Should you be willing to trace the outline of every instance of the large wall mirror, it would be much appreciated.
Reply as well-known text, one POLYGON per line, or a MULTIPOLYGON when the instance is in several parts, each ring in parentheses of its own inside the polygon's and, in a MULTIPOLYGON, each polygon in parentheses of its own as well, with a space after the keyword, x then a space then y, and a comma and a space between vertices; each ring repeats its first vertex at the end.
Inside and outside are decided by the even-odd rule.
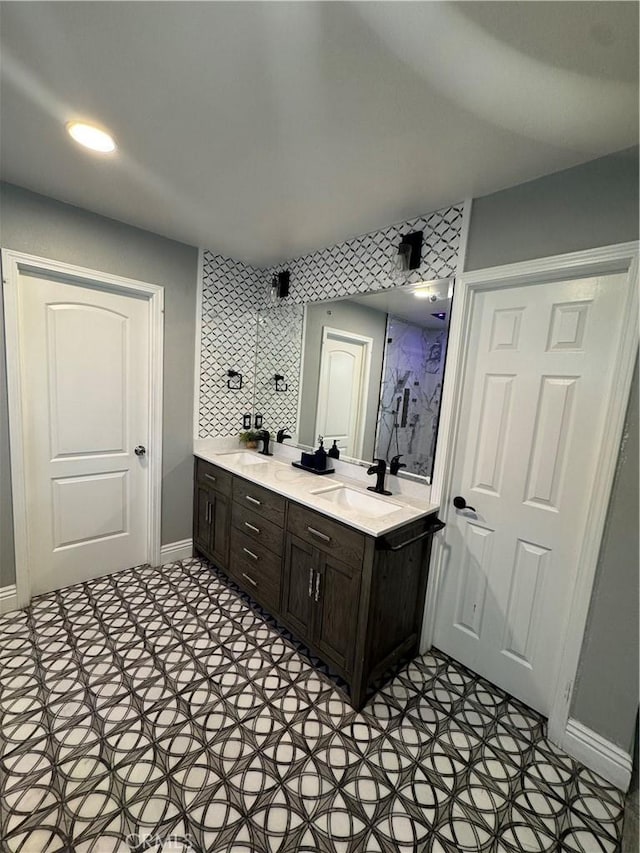
POLYGON ((438 426, 453 284, 448 278, 304 305, 277 305, 259 312, 256 363, 255 411, 263 412, 271 428, 287 427, 296 443, 304 449, 317 446, 317 437, 322 434, 327 451, 335 441, 342 459, 369 464, 373 458, 400 458, 401 472, 430 480, 432 474, 438 426), (279 384, 274 381, 277 374, 285 377, 279 384))

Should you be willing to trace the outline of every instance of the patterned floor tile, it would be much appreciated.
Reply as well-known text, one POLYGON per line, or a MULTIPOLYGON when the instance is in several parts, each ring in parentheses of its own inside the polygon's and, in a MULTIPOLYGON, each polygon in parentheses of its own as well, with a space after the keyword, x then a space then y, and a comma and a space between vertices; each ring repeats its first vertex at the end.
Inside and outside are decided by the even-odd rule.
POLYGON ((293 637, 206 562, 191 559, 154 569, 147 565, 36 598, 30 608, 0 617, 0 826, 6 851, 100 853, 169 849, 186 853, 455 853, 459 851, 601 853, 617 850, 622 829, 623 797, 617 790, 567 756, 546 739, 543 718, 436 650, 410 661, 396 676, 384 677, 359 714, 343 700, 339 681, 293 637))

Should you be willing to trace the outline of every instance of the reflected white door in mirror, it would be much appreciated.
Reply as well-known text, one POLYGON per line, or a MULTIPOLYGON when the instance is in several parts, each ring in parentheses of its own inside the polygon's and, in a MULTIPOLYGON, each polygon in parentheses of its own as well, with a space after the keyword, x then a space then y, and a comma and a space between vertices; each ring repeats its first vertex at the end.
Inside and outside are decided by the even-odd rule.
POLYGON ((316 423, 316 434, 323 436, 327 449, 335 441, 341 453, 349 457, 361 458, 363 447, 364 418, 367 402, 373 340, 367 337, 327 327, 323 329, 316 423))

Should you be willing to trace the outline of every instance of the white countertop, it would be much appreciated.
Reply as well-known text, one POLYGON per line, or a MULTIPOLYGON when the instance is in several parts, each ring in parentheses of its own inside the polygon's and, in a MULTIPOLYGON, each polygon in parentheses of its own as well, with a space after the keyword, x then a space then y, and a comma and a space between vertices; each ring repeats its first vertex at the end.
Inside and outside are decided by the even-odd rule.
MULTIPOLYGON (((388 497, 371 493, 359 480, 344 475, 342 471, 326 475, 316 475, 291 466, 291 452, 286 458, 278 447, 278 457, 266 457, 254 450, 246 450, 236 444, 221 449, 213 439, 199 439, 194 442, 194 455, 250 481, 265 487, 285 497, 339 521, 373 537, 379 537, 409 523, 436 512, 439 506, 419 497, 398 493, 388 497), (359 502, 360 495, 364 503, 370 503, 371 511, 350 506, 349 501, 359 502), (251 461, 259 464, 244 464, 236 459, 239 453, 251 455, 251 461), (340 486, 346 487, 350 493, 338 492, 340 486), (331 499, 339 496, 340 500, 336 504, 331 499), (376 518, 376 513, 385 513, 376 518)), ((386 488, 390 486, 390 481, 398 478, 387 477, 386 488)))

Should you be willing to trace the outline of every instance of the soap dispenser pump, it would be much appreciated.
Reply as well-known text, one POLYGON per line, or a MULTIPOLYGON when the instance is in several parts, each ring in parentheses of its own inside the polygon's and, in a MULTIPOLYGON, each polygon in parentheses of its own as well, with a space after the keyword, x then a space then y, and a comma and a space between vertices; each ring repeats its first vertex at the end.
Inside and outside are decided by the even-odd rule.
POLYGON ((340 452, 335 439, 334 439, 332 447, 328 450, 328 456, 335 459, 339 459, 340 452))
POLYGON ((315 453, 315 466, 316 470, 321 471, 326 469, 327 463, 327 454, 324 449, 323 442, 323 436, 318 437, 319 442, 319 446, 315 453))

